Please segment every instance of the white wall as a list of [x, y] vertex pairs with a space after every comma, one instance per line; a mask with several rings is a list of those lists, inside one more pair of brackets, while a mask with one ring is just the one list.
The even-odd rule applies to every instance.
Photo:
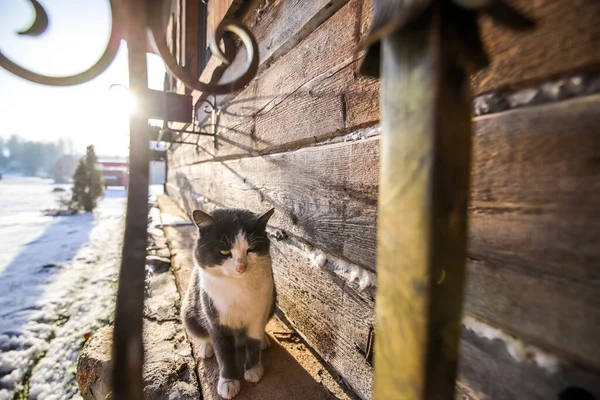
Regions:
[[150, 185], [164, 184], [166, 177], [166, 165], [164, 161], [151, 161], [149, 166], [150, 170], [149, 175]]

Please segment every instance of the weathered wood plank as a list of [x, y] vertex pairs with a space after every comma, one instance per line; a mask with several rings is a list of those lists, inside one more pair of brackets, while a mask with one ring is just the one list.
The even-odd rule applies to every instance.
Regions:
[[[482, 318], [550, 348], [559, 349], [570, 359], [578, 359], [589, 365], [599, 366], [600, 342], [594, 340], [600, 334], [600, 295], [600, 235], [596, 216], [600, 214], [600, 162], [600, 142], [598, 138], [597, 117], [600, 113], [600, 95], [541, 106], [517, 110], [475, 119], [475, 127], [470, 218], [470, 256], [481, 261], [470, 264], [471, 283], [468, 287], [467, 309]], [[272, 220], [273, 225], [372, 270], [375, 263], [375, 229], [377, 209], [379, 146], [377, 138], [355, 142], [313, 147], [289, 153], [181, 167], [169, 171], [169, 193], [175, 195], [179, 187], [186, 193], [188, 206], [192, 207], [203, 200], [190, 194], [194, 192], [226, 206], [250, 208], [259, 211], [275, 205], [278, 211]]]
[[[349, 1], [347, 0], [314, 0], [309, 2], [301, 0], [281, 1], [275, 1], [265, 8], [264, 1], [255, 1], [247, 2], [238, 13], [243, 23], [249, 26], [259, 45], [259, 72], [265, 69], [274, 61], [288, 52], [305, 38], [315, 29], [323, 23]], [[233, 80], [244, 69], [245, 59], [245, 52], [243, 47], [219, 80], [223, 81]], [[210, 79], [214, 70], [221, 64], [215, 57], [211, 57], [207, 66], [201, 76], [202, 80]], [[218, 97], [220, 104], [237, 96], [233, 94]], [[194, 91], [194, 97], [196, 101], [203, 93]], [[209, 38], [213, 32], [209, 31]]]
[[[597, 217], [600, 213], [600, 139], [597, 126], [597, 117], [600, 112], [600, 95], [557, 104], [504, 113], [499, 118], [485, 117], [475, 119], [476, 131], [472, 191], [470, 234], [470, 255], [477, 261], [471, 264], [471, 278], [478, 284], [470, 286], [471, 293], [467, 298], [467, 306], [485, 319], [497, 321], [508, 329], [517, 329], [524, 334], [539, 338], [558, 349], [564, 349], [600, 368], [600, 341], [593, 339], [600, 336], [600, 318], [600, 230]], [[504, 294], [501, 296], [489, 296], [491, 292]]]
[[[314, 0], [309, 2], [301, 0], [272, 1], [268, 7], [264, 8], [264, 2], [249, 6], [242, 19], [252, 30], [259, 44], [259, 63], [263, 66], [261, 70], [265, 68], [280, 57], [287, 53], [348, 2], [348, 0]], [[243, 68], [243, 59], [236, 58], [224, 75], [224, 79], [230, 79], [236, 76]]]
[[272, 224], [298, 236], [306, 238], [323, 248], [373, 269], [376, 249], [375, 242], [375, 228], [377, 185], [378, 178], [376, 169], [364, 169], [369, 165], [376, 165], [379, 149], [377, 141], [370, 143], [366, 141], [347, 145], [343, 143], [329, 146], [309, 148], [289, 153], [285, 153], [258, 158], [252, 158], [173, 168], [169, 169], [169, 180], [182, 188], [187, 188], [211, 200], [229, 207], [242, 207], [258, 211], [274, 205], [279, 212], [272, 217]]
[[[305, 85], [267, 111], [262, 111], [250, 117], [223, 116], [220, 132], [218, 149], [215, 149], [211, 138], [199, 138], [198, 147], [192, 146], [179, 147], [175, 153], [170, 154], [170, 164], [174, 167], [212, 160], [220, 160], [242, 156], [266, 154], [287, 149], [294, 149], [333, 138], [360, 128], [376, 124], [379, 118], [378, 107], [365, 107], [365, 104], [378, 104], [378, 84], [375, 80], [354, 76], [353, 69], [356, 62], [350, 62], [335, 73], [325, 74]], [[229, 107], [226, 111], [240, 115], [244, 113]], [[236, 121], [236, 126], [229, 126], [227, 121]]]
[[[501, 327], [506, 331], [548, 348], [568, 359], [598, 368], [598, 336], [600, 332], [597, 321], [600, 317], [599, 295], [600, 291], [597, 285], [590, 284], [584, 280], [573, 280], [568, 276], [554, 276], [550, 267], [546, 273], [531, 271], [533, 265], [521, 268], [506, 262], [496, 263], [485, 260], [478, 261], [468, 260], [468, 281], [465, 305], [465, 309], [472, 314]], [[536, 266], [543, 266], [544, 261], [543, 257]]]
[[[259, 44], [259, 72], [267, 68], [275, 60], [288, 52], [344, 5], [349, 0], [313, 0], [309, 2], [301, 0], [272, 1], [266, 9], [262, 0], [245, 1], [237, 0], [228, 8], [226, 17], [232, 17], [241, 18], [242, 22], [250, 27]], [[222, 82], [234, 79], [243, 71], [246, 57], [245, 49], [241, 47], [229, 67], [217, 74], [216, 78]], [[222, 62], [211, 56], [199, 79], [207, 83], [218, 68], [222, 68]], [[218, 96], [218, 103], [223, 104], [234, 98], [237, 94]], [[195, 103], [204, 94], [194, 90], [192, 94]], [[183, 129], [184, 124], [176, 123], [171, 126], [176, 129]], [[209, 40], [213, 32], [209, 31], [207, 37]], [[261, 13], [256, 11], [261, 7]], [[200, 117], [204, 118], [201, 112]], [[181, 147], [177, 145], [173, 147]]]
[[482, 33], [485, 46], [489, 53], [492, 61], [491, 66], [475, 75], [472, 80], [472, 86], [476, 95], [496, 88], [516, 88], [575, 71], [597, 70], [600, 60], [600, 2], [593, 0], [514, 0], [510, 2], [537, 21], [537, 28], [528, 33], [517, 32], [495, 25], [488, 19], [482, 19]]
[[278, 306], [298, 329], [309, 343], [348, 383], [361, 397], [367, 399], [372, 398], [372, 368], [359, 349], [366, 349], [370, 332], [374, 323], [374, 302], [368, 295], [357, 290], [355, 283], [350, 284], [333, 272], [311, 265], [307, 253], [300, 248], [285, 243], [272, 240], [272, 254], [275, 280], [278, 293]]
[[[378, 118], [378, 82], [372, 79], [354, 77], [354, 69], [358, 55], [356, 46], [362, 34], [363, 24], [370, 19], [371, 0], [352, 0], [262, 74], [224, 108], [220, 123], [222, 138], [218, 149], [214, 149], [210, 138], [199, 138], [200, 152], [191, 146], [179, 146], [169, 159], [174, 166], [226, 156], [254, 154], [276, 150], [287, 144], [296, 145], [313, 137], [326, 138], [357, 126], [376, 122]], [[294, 126], [294, 135], [289, 135], [289, 131], [282, 132], [280, 128]], [[280, 121], [277, 127], [273, 125], [273, 121]], [[370, 108], [364, 106], [376, 105]]]
[[559, 399], [559, 394], [564, 390], [570, 387], [579, 387], [597, 398], [600, 394], [600, 376], [597, 371], [589, 370], [569, 364], [563, 362], [556, 372], [551, 372], [529, 363], [516, 361], [509, 353], [505, 343], [498, 339], [492, 340], [481, 337], [463, 327], [461, 343], [461, 356], [459, 368], [458, 387], [465, 385], [469, 387], [469, 399], [484, 400], [509, 399], [520, 400], [520, 399], [537, 400]]

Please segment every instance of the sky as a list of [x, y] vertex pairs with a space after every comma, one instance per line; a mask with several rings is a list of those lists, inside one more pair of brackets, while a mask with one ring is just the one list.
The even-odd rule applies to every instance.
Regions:
[[[53, 141], [60, 138], [70, 138], [78, 152], [83, 152], [87, 145], [94, 144], [98, 155], [127, 155], [129, 139], [127, 101], [122, 94], [127, 91], [108, 91], [112, 84], [128, 85], [127, 52], [126, 43], [122, 42], [118, 54], [109, 68], [97, 78], [85, 84], [67, 87], [51, 87], [28, 82], [0, 68], [0, 136], [6, 138], [14, 134], [36, 141]], [[33, 6], [26, 0], [0, 0], [0, 50], [13, 61], [33, 71], [47, 75], [58, 76], [71, 75], [87, 69], [96, 62], [103, 52], [109, 37], [111, 24], [109, 0], [39, 0], [49, 16], [49, 27], [43, 35], [36, 37], [15, 34], [29, 27], [34, 18]], [[149, 88], [162, 90], [165, 69], [160, 57], [148, 54], [148, 70]]]

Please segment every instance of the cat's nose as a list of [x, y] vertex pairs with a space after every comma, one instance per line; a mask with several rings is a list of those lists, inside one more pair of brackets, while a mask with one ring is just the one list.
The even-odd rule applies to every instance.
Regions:
[[247, 264], [245, 260], [241, 259], [237, 259], [235, 268], [237, 272], [241, 274], [245, 272], [247, 268]]

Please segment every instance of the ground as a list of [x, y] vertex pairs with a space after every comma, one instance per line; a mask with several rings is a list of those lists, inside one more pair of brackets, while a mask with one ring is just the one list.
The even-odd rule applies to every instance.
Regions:
[[94, 213], [58, 217], [46, 216], [40, 210], [56, 207], [56, 195], [53, 188], [68, 186], [52, 184], [49, 180], [26, 178], [0, 179], [0, 296], [0, 400], [19, 398], [42, 399], [62, 399], [79, 398], [75, 375], [77, 358], [87, 336], [112, 319], [126, 198], [124, 190], [108, 190]]

